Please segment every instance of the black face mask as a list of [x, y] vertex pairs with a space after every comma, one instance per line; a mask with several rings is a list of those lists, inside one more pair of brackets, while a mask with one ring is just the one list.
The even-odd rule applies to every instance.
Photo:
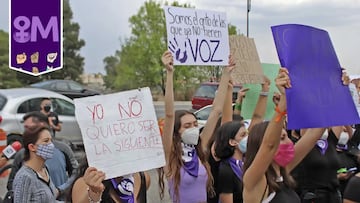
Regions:
[[51, 106], [44, 106], [44, 110], [45, 112], [49, 112], [51, 108]]

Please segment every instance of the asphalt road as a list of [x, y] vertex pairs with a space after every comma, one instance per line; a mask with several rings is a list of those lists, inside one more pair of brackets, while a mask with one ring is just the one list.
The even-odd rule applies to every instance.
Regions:
[[[159, 193], [158, 178], [157, 171], [155, 169], [147, 171], [149, 174], [151, 178], [151, 183], [149, 188], [147, 192], [147, 197], [148, 203], [171, 203], [169, 196], [167, 192], [168, 190], [166, 186], [165, 191], [165, 196], [163, 200], [160, 199]], [[157, 118], [163, 118], [165, 116], [163, 102], [154, 102], [155, 111], [157, 116]], [[5, 194], [7, 191], [6, 187], [8, 176], [4, 176], [6, 177], [0, 177], [0, 198], [3, 198]], [[180, 109], [184, 109], [191, 110], [191, 102], [187, 101], [183, 102], [175, 102], [175, 108], [176, 110]], [[73, 152], [75, 153], [76, 157], [80, 158], [84, 156], [84, 151], [81, 149], [77, 149], [77, 150]]]

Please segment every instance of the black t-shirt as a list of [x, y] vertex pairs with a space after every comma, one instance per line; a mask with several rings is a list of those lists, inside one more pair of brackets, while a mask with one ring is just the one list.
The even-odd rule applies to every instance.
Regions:
[[212, 175], [213, 175], [214, 183], [215, 196], [211, 197], [210, 196], [208, 193], [207, 197], [207, 203], [218, 203], [218, 199], [219, 199], [217, 186], [218, 182], [218, 177], [220, 161], [216, 161], [210, 153], [209, 157], [208, 162], [210, 166]]
[[349, 181], [346, 188], [344, 192], [344, 199], [350, 200], [356, 202], [360, 202], [360, 195], [359, 191], [360, 185], [360, 177], [356, 176], [353, 176]]
[[286, 186], [282, 183], [280, 185], [280, 190], [276, 192], [275, 196], [274, 197], [270, 202], [271, 203], [299, 203], [301, 202], [299, 197], [294, 190]]
[[233, 202], [239, 203], [243, 202], [242, 193], [243, 189], [243, 185], [242, 180], [239, 179], [233, 171], [230, 165], [226, 160], [222, 161], [219, 167], [218, 181], [217, 188], [220, 196], [221, 193], [232, 193], [233, 195]]
[[326, 189], [324, 190], [335, 191], [339, 186], [339, 182], [337, 178], [337, 171], [340, 167], [340, 161], [336, 149], [337, 139], [335, 135], [330, 131], [328, 138], [328, 147], [324, 155], [321, 154], [318, 146], [316, 144], [297, 167], [294, 174], [292, 173], [296, 181], [298, 186], [297, 190], [300, 194], [305, 190]]
[[[57, 126], [60, 122], [58, 116], [58, 114], [54, 112], [50, 112], [50, 115], [49, 113], [48, 118], [52, 118], [51, 119], [53, 123], [53, 124]], [[53, 136], [55, 136], [55, 132], [56, 132], [55, 130], [51, 128], [52, 130]]]

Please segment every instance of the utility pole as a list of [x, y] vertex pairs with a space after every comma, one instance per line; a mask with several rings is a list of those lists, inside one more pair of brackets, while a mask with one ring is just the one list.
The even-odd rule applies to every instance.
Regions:
[[251, 0], [247, 0], [247, 37], [249, 37], [249, 13], [251, 9]]

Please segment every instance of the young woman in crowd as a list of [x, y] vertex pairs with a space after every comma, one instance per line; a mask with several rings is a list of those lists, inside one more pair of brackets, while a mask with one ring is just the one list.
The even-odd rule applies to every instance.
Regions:
[[112, 203], [147, 203], [146, 192], [150, 184], [150, 176], [144, 172], [140, 172], [125, 176], [118, 177], [105, 180], [105, 174], [93, 167], [89, 167], [86, 157], [84, 157], [81, 164], [79, 168], [78, 176], [72, 188], [70, 195], [71, 195], [70, 200], [74, 203], [93, 203], [97, 202]]
[[20, 169], [16, 174], [13, 184], [14, 198], [14, 202], [25, 202], [44, 203], [55, 202], [58, 195], [58, 192], [56, 188], [50, 178], [49, 173], [45, 165], [45, 161], [53, 156], [54, 150], [54, 146], [52, 142], [50, 130], [49, 128], [40, 125], [30, 129], [26, 129], [23, 135], [23, 142], [25, 150], [24, 155], [24, 163]]
[[294, 181], [289, 173], [293, 170], [295, 166], [299, 163], [315, 144], [322, 134], [325, 129], [308, 129], [300, 140], [294, 145], [288, 137], [284, 127], [286, 112], [286, 107], [285, 88], [291, 88], [288, 72], [285, 68], [281, 68], [275, 82], [281, 94], [279, 103], [276, 107], [274, 116], [270, 122], [263, 122], [254, 126], [249, 134], [246, 156], [244, 167], [243, 186], [244, 184], [243, 195], [244, 202], [249, 203], [270, 202], [274, 203], [279, 202], [290, 202], [295, 203], [300, 201], [299, 197], [292, 188], [294, 185]]
[[215, 125], [222, 110], [227, 87], [230, 79], [230, 74], [235, 65], [232, 59], [229, 60], [229, 65], [223, 69], [220, 85], [214, 100], [212, 110], [204, 127], [200, 136], [200, 130], [198, 126], [196, 117], [191, 111], [182, 110], [174, 111], [174, 101], [173, 78], [174, 72], [172, 52], [166, 51], [162, 57], [162, 61], [165, 66], [167, 74], [165, 98], [165, 121], [163, 131], [163, 142], [165, 154], [166, 164], [164, 168], [167, 179], [169, 184], [170, 196], [173, 202], [179, 203], [200, 202], [207, 202], [207, 193], [213, 194], [213, 179], [207, 157], [207, 145], [210, 138], [214, 131]]
[[[208, 159], [211, 167], [212, 174], [214, 178], [214, 187], [216, 194], [212, 197], [208, 197], [208, 203], [219, 203], [219, 195], [221, 202], [242, 202], [242, 174], [243, 156], [246, 151], [247, 137], [243, 137], [248, 131], [245, 127], [244, 123], [242, 123], [241, 110], [241, 104], [247, 90], [242, 88], [238, 93], [238, 98], [236, 99], [235, 110], [232, 109], [232, 83], [229, 83], [227, 94], [221, 118], [218, 121], [215, 132], [209, 142], [208, 148], [211, 153]], [[266, 109], [267, 95], [269, 90], [270, 80], [264, 75], [264, 81], [262, 84], [262, 90], [252, 117], [249, 129], [255, 124], [263, 121]], [[239, 148], [240, 144], [242, 148]]]

